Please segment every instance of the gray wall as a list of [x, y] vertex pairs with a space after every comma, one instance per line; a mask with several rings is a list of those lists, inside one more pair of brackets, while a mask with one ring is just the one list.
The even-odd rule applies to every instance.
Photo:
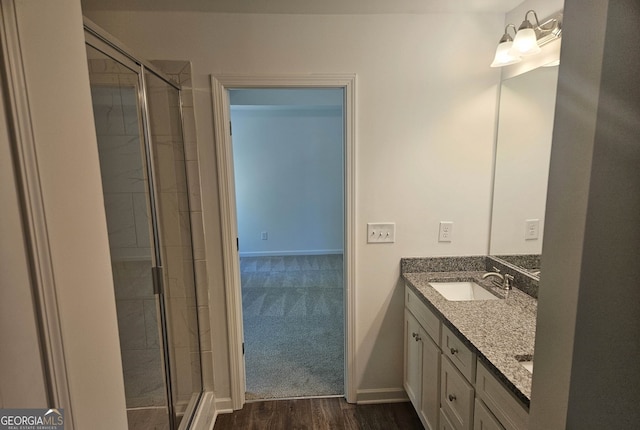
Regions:
[[640, 45], [640, 7], [636, 0], [585, 3], [578, 0], [566, 0], [565, 17], [547, 209], [547, 221], [542, 265], [543, 277], [540, 290], [531, 413], [531, 429], [636, 429], [640, 418], [640, 369], [637, 360], [640, 349], [640, 301], [638, 251], [640, 240], [640, 95], [640, 57], [637, 50]]

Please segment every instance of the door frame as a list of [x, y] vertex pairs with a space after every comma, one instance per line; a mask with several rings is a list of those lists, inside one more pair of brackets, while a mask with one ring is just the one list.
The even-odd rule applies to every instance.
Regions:
[[307, 75], [211, 75], [214, 130], [219, 188], [223, 255], [223, 271], [225, 282], [226, 309], [229, 344], [230, 382], [232, 406], [234, 410], [241, 409], [245, 402], [245, 370], [243, 352], [243, 334], [241, 284], [239, 262], [237, 221], [234, 171], [228, 89], [275, 88], [342, 88], [344, 92], [344, 262], [345, 334], [345, 396], [348, 403], [356, 402], [355, 336], [355, 232], [355, 174], [356, 170], [355, 155], [356, 129], [355, 124], [356, 74], [312, 74]]
[[34, 318], [39, 347], [47, 409], [65, 409], [65, 428], [72, 430], [76, 427], [69, 377], [75, 373], [69, 368], [63, 340], [64, 335], [71, 335], [63, 328], [59, 303], [59, 288], [54, 275], [54, 265], [38, 161], [37, 146], [33, 116], [28, 93], [29, 80], [24, 67], [20, 34], [26, 30], [21, 28], [17, 0], [0, 0], [0, 68], [7, 79], [0, 93], [0, 103], [4, 103], [4, 114], [13, 158], [10, 162], [15, 170], [15, 181], [26, 251], [25, 258], [27, 263], [31, 285], [25, 287], [30, 289], [33, 303], [33, 315], [24, 315], [26, 319]]

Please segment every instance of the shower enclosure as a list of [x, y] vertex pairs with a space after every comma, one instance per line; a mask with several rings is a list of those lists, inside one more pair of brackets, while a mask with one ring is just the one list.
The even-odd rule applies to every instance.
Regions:
[[133, 57], [98, 30], [85, 25], [88, 62], [114, 283], [129, 429], [187, 429], [202, 392], [202, 376], [198, 328], [193, 252], [182, 126], [180, 88], [155, 68]]

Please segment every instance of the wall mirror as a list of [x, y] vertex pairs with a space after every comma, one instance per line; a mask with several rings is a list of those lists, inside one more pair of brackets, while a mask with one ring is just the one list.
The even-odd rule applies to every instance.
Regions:
[[502, 81], [499, 107], [491, 230], [489, 254], [524, 269], [537, 281], [539, 277], [540, 256], [542, 248], [549, 165], [557, 86], [558, 66], [537, 68]]

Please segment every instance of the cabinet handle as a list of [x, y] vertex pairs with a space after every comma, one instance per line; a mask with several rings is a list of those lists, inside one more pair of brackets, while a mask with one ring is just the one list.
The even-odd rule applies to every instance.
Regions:
[[449, 394], [448, 396], [448, 400], [452, 402], [456, 400], [456, 396], [455, 395]]
[[413, 331], [412, 336], [414, 339], [418, 336], [418, 333], [414, 332]]
[[415, 338], [416, 342], [421, 341], [421, 337], [418, 335], [416, 335]]
[[458, 351], [457, 349], [452, 347], [451, 349], [450, 347], [450, 351], [451, 355], [454, 355], [459, 352]]

